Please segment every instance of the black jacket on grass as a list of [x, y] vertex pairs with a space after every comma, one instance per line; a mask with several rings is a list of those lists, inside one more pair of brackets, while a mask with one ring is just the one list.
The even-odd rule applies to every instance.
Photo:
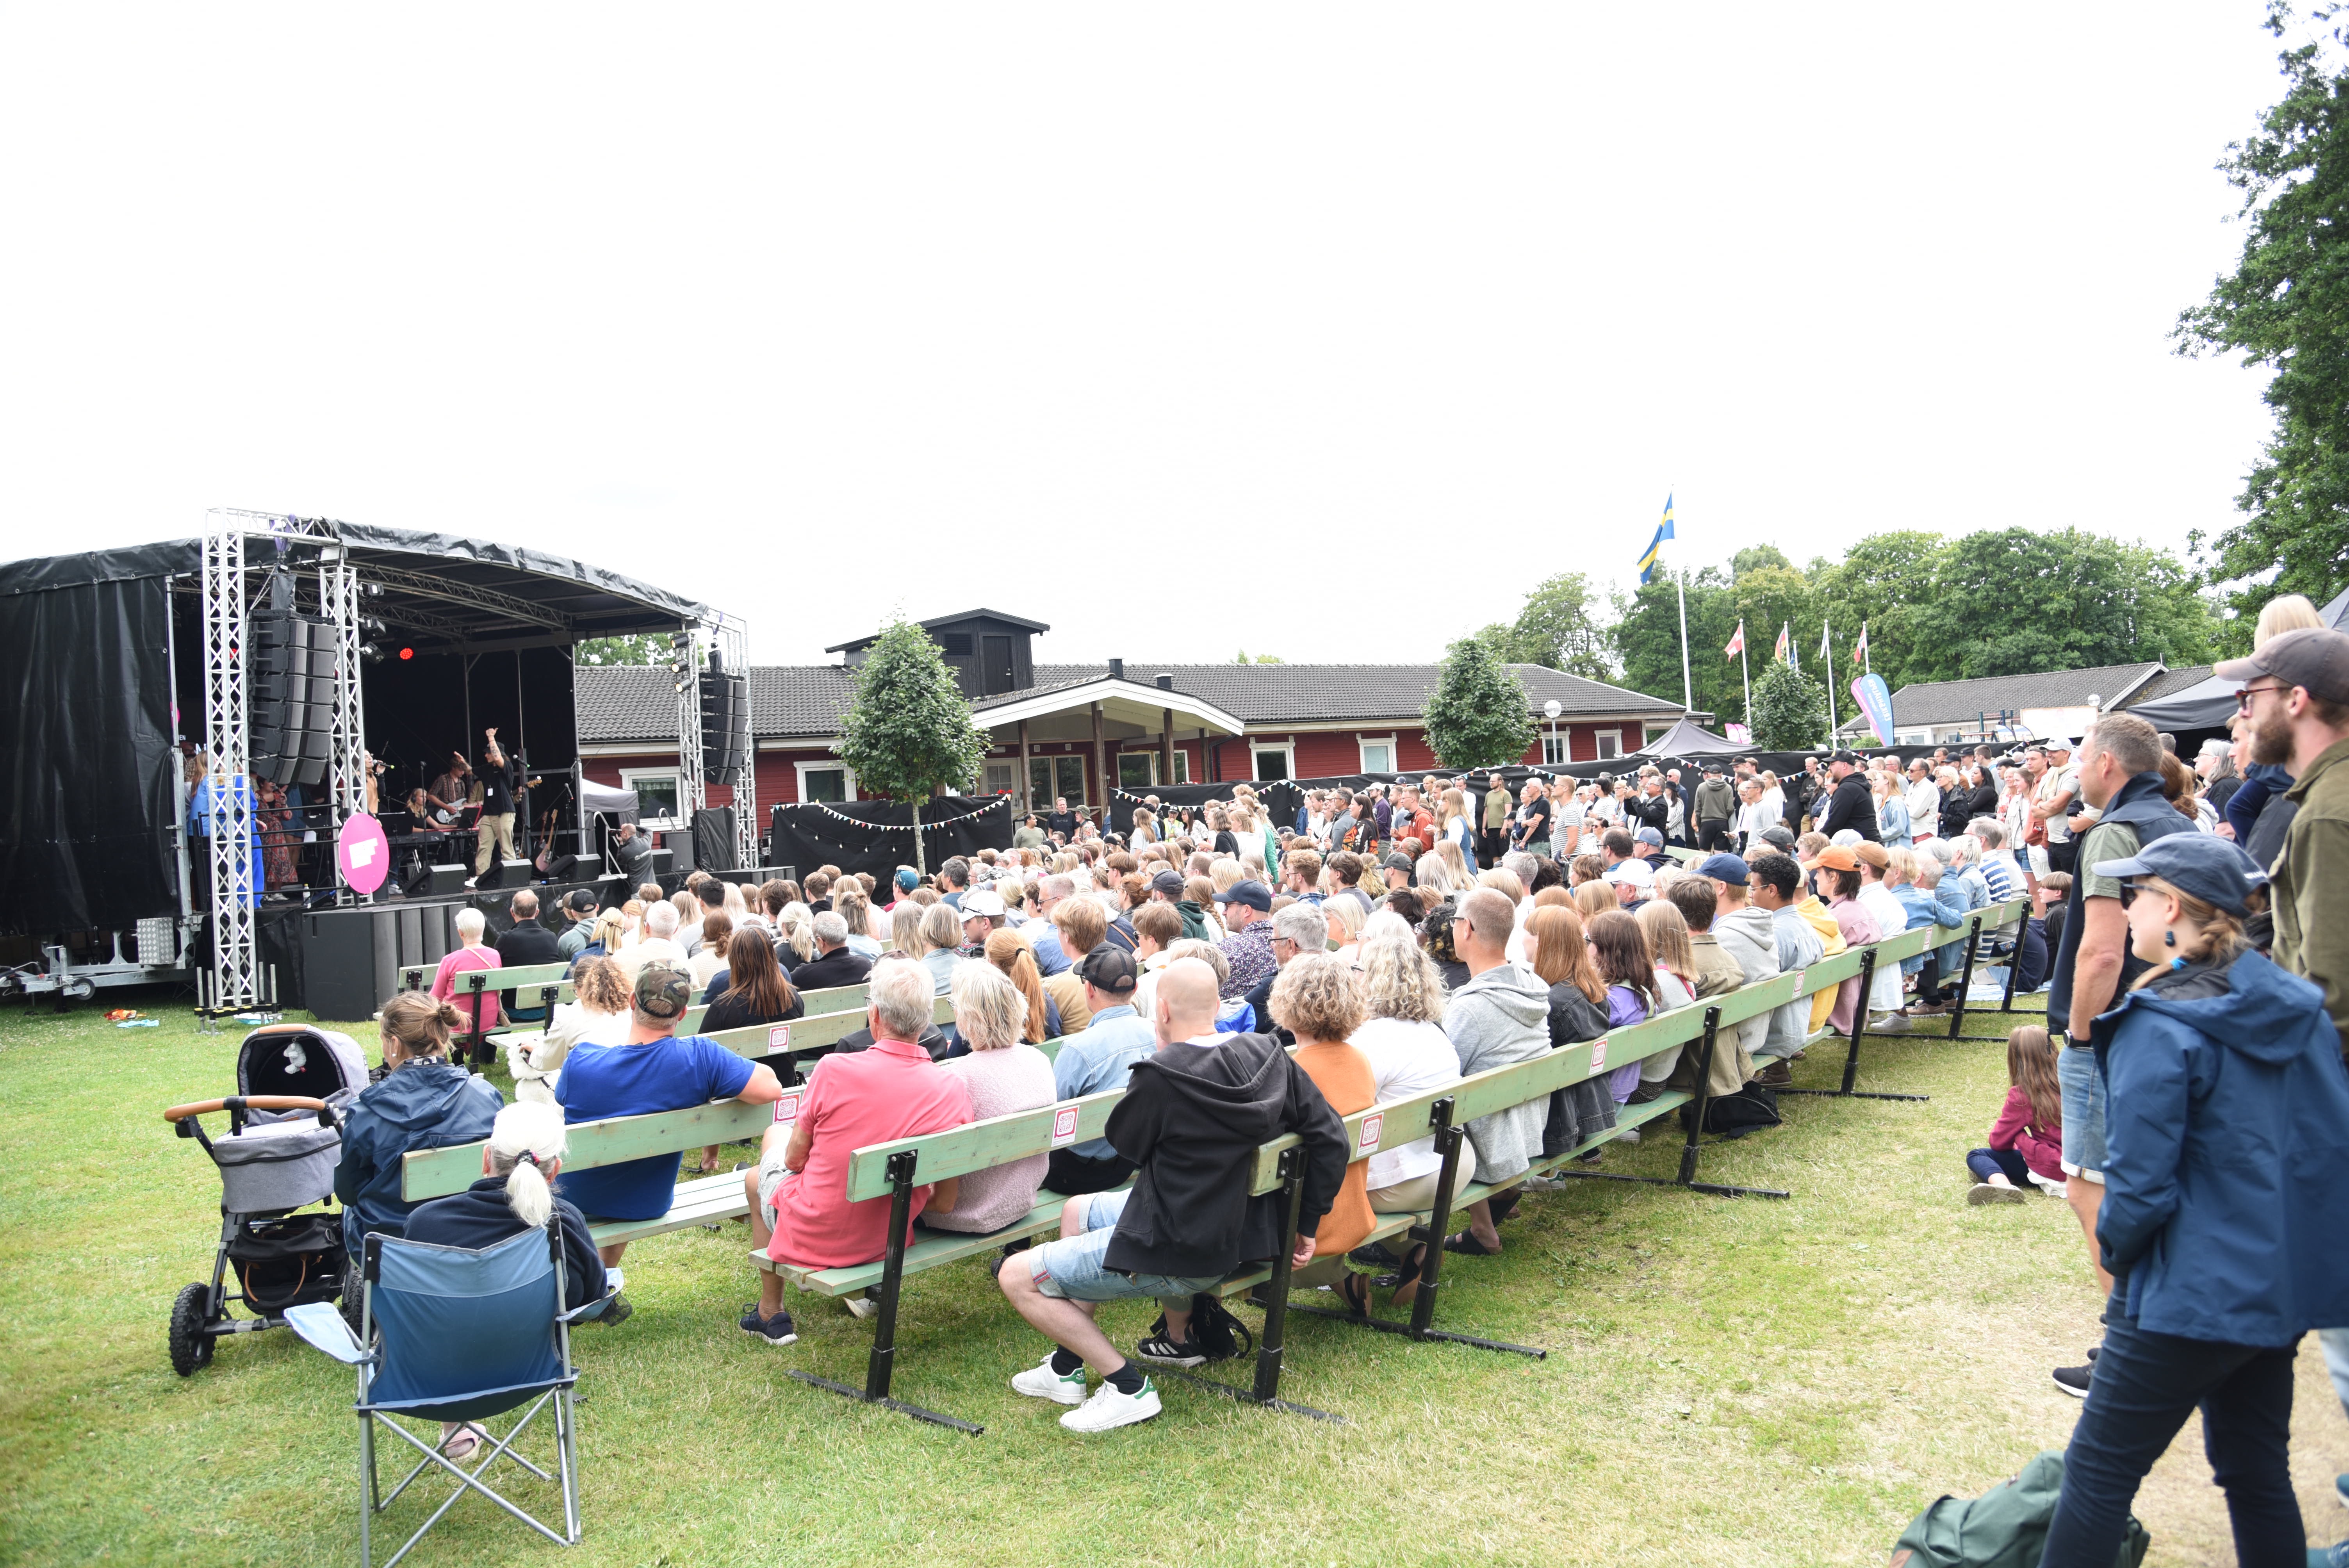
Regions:
[[1284, 1219], [1279, 1191], [1251, 1198], [1247, 1193], [1256, 1148], [1288, 1132], [1300, 1136], [1306, 1159], [1299, 1221], [1299, 1233], [1312, 1233], [1332, 1204], [1345, 1175], [1349, 1152], [1341, 1120], [1307, 1075], [1269, 1034], [1230, 1034], [1214, 1047], [1169, 1044], [1131, 1068], [1125, 1094], [1110, 1115], [1104, 1135], [1119, 1154], [1140, 1167], [1133, 1189], [1105, 1253], [1105, 1265], [1119, 1272], [1190, 1277], [1220, 1276], [1244, 1262], [1272, 1258], [1282, 1250]]

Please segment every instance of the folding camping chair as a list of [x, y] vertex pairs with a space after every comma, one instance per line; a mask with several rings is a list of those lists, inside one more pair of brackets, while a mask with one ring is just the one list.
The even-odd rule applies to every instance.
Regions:
[[[548, 1226], [476, 1251], [370, 1234], [364, 1244], [362, 1321], [357, 1339], [331, 1304], [289, 1309], [289, 1325], [311, 1346], [357, 1369], [363, 1493], [361, 1515], [362, 1566], [372, 1568], [370, 1525], [428, 1467], [437, 1465], [459, 1484], [385, 1565], [396, 1564], [468, 1490], [481, 1494], [561, 1545], [579, 1540], [576, 1437], [568, 1336], [570, 1324], [602, 1310], [601, 1300], [567, 1313], [561, 1310], [565, 1290], [559, 1227]], [[554, 1407], [564, 1527], [560, 1533], [485, 1484], [480, 1476], [502, 1456], [543, 1480], [556, 1480], [512, 1449], [525, 1429], [551, 1401]], [[503, 1438], [491, 1433], [470, 1469], [440, 1453], [437, 1431], [413, 1432], [396, 1417], [422, 1422], [481, 1421], [528, 1406]], [[398, 1485], [381, 1495], [374, 1453], [378, 1422], [418, 1449], [422, 1456]]]

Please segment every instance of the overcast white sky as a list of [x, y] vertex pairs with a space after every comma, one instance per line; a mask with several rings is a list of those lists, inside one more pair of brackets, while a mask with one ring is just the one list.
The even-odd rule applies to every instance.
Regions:
[[809, 661], [898, 606], [918, 618], [984, 603], [1052, 624], [1044, 658], [1421, 660], [1565, 568], [1622, 583], [1674, 488], [1682, 559], [1700, 563], [1768, 540], [1799, 562], [1887, 527], [2081, 526], [2181, 549], [2189, 528], [2219, 529], [2267, 424], [2254, 372], [2171, 356], [2165, 334], [2235, 254], [2234, 199], [2212, 164], [2281, 90], [2258, 0], [2125, 6], [954, 5], [623, 8], [14, 5], [0, 15], [0, 554], [26, 555], [189, 534], [222, 504], [472, 534], [569, 552], [743, 614], [761, 661]]

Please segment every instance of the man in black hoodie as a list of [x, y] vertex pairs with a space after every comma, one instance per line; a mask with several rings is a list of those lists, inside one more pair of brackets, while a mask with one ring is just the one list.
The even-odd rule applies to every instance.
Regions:
[[1827, 768], [1835, 785], [1826, 804], [1814, 812], [1816, 830], [1829, 836], [1846, 829], [1857, 832], [1863, 841], [1879, 841], [1875, 806], [1865, 778], [1857, 770], [1857, 754], [1847, 750], [1834, 753]]
[[[1100, 1431], [1153, 1418], [1161, 1408], [1154, 1385], [1109, 1343], [1092, 1317], [1100, 1301], [1157, 1295], [1167, 1328], [1137, 1349], [1143, 1357], [1187, 1367], [1206, 1359], [1189, 1336], [1190, 1301], [1244, 1263], [1275, 1256], [1282, 1244], [1284, 1215], [1278, 1191], [1251, 1198], [1247, 1190], [1255, 1149], [1288, 1132], [1300, 1135], [1306, 1160], [1293, 1262], [1300, 1267], [1313, 1257], [1313, 1233], [1339, 1191], [1349, 1156], [1341, 1121], [1303, 1071], [1269, 1035], [1216, 1033], [1218, 981], [1205, 962], [1183, 958], [1159, 973], [1153, 1006], [1157, 1053], [1132, 1067], [1124, 1096], [1111, 1113], [1104, 1133], [1119, 1155], [1140, 1167], [1132, 1189], [1072, 1199], [1064, 1214], [1062, 1238], [1005, 1260], [998, 1282], [1017, 1310], [1060, 1347], [1040, 1364], [1012, 1377], [1015, 1391], [1073, 1407], [1061, 1419], [1072, 1431]], [[1102, 1388], [1086, 1398], [1086, 1367], [1102, 1375]]]

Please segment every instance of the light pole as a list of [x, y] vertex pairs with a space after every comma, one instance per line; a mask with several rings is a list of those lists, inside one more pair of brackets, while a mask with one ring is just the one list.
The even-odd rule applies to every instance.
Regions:
[[[1550, 723], [1550, 750], [1557, 750], [1557, 722], [1562, 711], [1562, 705], [1555, 698], [1547, 701], [1544, 706], [1544, 712]], [[1562, 754], [1558, 759], [1562, 762], [1567, 760]]]

